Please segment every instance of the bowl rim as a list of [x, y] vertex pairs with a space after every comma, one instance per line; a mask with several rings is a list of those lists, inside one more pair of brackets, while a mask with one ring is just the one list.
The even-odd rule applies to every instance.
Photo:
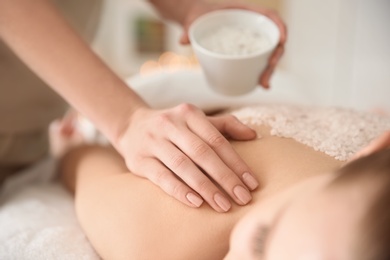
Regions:
[[[189, 28], [189, 32], [188, 32], [190, 40], [191, 45], [201, 51], [207, 55], [215, 58], [233, 60], [238, 60], [252, 58], [269, 53], [271, 51], [276, 47], [280, 40], [280, 31], [276, 23], [266, 16], [260, 13], [250, 10], [235, 8], [230, 8], [232, 9], [227, 9], [212, 11], [200, 16], [194, 21], [192, 23]], [[196, 31], [196, 26], [205, 20], [211, 17], [223, 14], [231, 14], [233, 15], [239, 13], [245, 13], [259, 17], [274, 25], [277, 33], [277, 41], [264, 50], [260, 50], [249, 54], [239, 55], [230, 55], [218, 53], [211, 51], [203, 46], [195, 39], [194, 34], [195, 29]]]

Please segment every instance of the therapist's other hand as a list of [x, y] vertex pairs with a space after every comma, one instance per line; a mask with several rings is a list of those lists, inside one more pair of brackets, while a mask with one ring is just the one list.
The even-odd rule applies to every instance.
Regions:
[[249, 140], [256, 137], [255, 131], [238, 121], [235, 117], [228, 115], [213, 117], [208, 117], [199, 109], [192, 105], [182, 104], [176, 107], [165, 110], [155, 110], [147, 108], [139, 108], [133, 115], [127, 129], [119, 140], [119, 150], [125, 158], [127, 167], [135, 174], [149, 179], [167, 193], [187, 205], [193, 207], [199, 207], [205, 201], [214, 209], [219, 212], [225, 212], [230, 209], [231, 204], [227, 197], [228, 194], [238, 205], [246, 205], [252, 198], [250, 191], [257, 188], [258, 183], [245, 163], [239, 156], [224, 136], [228, 136], [237, 140]]
[[273, 10], [266, 8], [261, 7], [257, 5], [243, 4], [232, 3], [222, 4], [212, 4], [206, 3], [202, 1], [195, 1], [191, 9], [184, 22], [183, 26], [184, 30], [180, 40], [181, 44], [189, 44], [190, 42], [188, 34], [189, 27], [194, 20], [200, 16], [209, 12], [221, 9], [242, 9], [254, 11], [264, 15], [271, 19], [278, 27], [280, 31], [280, 40], [277, 46], [272, 54], [269, 59], [267, 68], [263, 72], [259, 79], [259, 83], [262, 87], [266, 89], [270, 88], [270, 80], [275, 68], [278, 63], [284, 52], [284, 48], [287, 37], [287, 28], [285, 24], [279, 15]]

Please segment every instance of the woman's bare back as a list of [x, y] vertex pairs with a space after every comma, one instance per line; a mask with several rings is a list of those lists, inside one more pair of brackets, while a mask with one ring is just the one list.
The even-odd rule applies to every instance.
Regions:
[[341, 162], [289, 138], [283, 138], [271, 136], [267, 127], [261, 126], [254, 126], [260, 138], [252, 141], [242, 142], [231, 142], [235, 149], [248, 164], [256, 175], [261, 184], [259, 188], [252, 193], [253, 199], [249, 205], [243, 206], [234, 205], [228, 213], [217, 213], [204, 203], [199, 209], [190, 208], [170, 197], [149, 181], [128, 173], [122, 159], [111, 149], [99, 147], [82, 148], [68, 155], [64, 161], [64, 173], [72, 187], [70, 172], [75, 172], [75, 192], [77, 213], [81, 224], [91, 242], [99, 254], [105, 259], [222, 259], [227, 252], [230, 232], [237, 221], [242, 216], [254, 205], [264, 198], [272, 195], [308, 177], [337, 169]]

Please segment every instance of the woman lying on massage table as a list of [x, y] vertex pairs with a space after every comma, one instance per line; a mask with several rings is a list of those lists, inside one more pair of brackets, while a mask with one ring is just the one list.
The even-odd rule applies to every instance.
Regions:
[[[289, 138], [278, 137], [270, 134], [272, 127], [258, 124], [251, 125], [257, 132], [259, 139], [243, 142], [232, 142], [235, 149], [248, 164], [261, 182], [261, 186], [253, 194], [253, 201], [245, 207], [235, 205], [226, 213], [218, 213], [205, 203], [199, 208], [191, 208], [170, 197], [151, 182], [128, 173], [122, 158], [112, 149], [95, 145], [81, 145], [69, 151], [67, 143], [79, 143], [80, 136], [77, 130], [65, 137], [59, 130], [63, 125], [59, 121], [50, 128], [55, 150], [60, 153], [68, 151], [62, 158], [60, 169], [64, 183], [75, 195], [76, 210], [80, 223], [91, 243], [103, 259], [203, 259], [255, 259], [343, 259], [389, 259], [390, 253], [387, 244], [390, 238], [390, 166], [389, 133], [361, 154], [367, 154], [377, 150], [382, 150], [342, 166], [346, 163], [317, 150], [321, 140], [313, 148]], [[337, 135], [329, 122], [325, 122], [330, 131], [329, 136], [335, 140], [348, 142], [348, 133], [343, 125]], [[351, 120], [351, 113], [345, 113], [345, 120]], [[390, 118], [384, 118], [386, 131]], [[306, 132], [310, 138], [315, 137], [315, 133]], [[371, 122], [354, 122], [360, 125]], [[367, 133], [359, 129], [363, 136]], [[271, 120], [278, 121], [270, 116]]]

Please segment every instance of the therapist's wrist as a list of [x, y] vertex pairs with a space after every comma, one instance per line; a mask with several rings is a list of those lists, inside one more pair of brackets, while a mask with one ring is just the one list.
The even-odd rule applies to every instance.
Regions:
[[144, 111], [151, 109], [143, 100], [138, 100], [135, 102], [131, 102], [131, 106], [124, 108], [123, 113], [118, 117], [116, 126], [112, 128], [113, 130], [108, 137], [111, 143], [117, 150], [117, 151], [121, 153], [121, 148], [120, 144], [123, 137], [130, 127], [132, 122], [136, 116], [136, 114], [141, 114], [143, 110]]
[[150, 3], [157, 9], [161, 16], [165, 18], [176, 22], [183, 26], [184, 26], [187, 20], [189, 15], [195, 10], [203, 7], [210, 4], [208, 4], [202, 0], [149, 0]]
[[184, 27], [185, 27], [195, 19], [201, 14], [208, 12], [214, 9], [215, 8], [215, 4], [213, 4], [200, 0], [198, 1], [193, 1], [192, 3], [188, 8], [188, 10], [184, 16], [183, 14], [183, 18], [181, 22], [179, 23]]

